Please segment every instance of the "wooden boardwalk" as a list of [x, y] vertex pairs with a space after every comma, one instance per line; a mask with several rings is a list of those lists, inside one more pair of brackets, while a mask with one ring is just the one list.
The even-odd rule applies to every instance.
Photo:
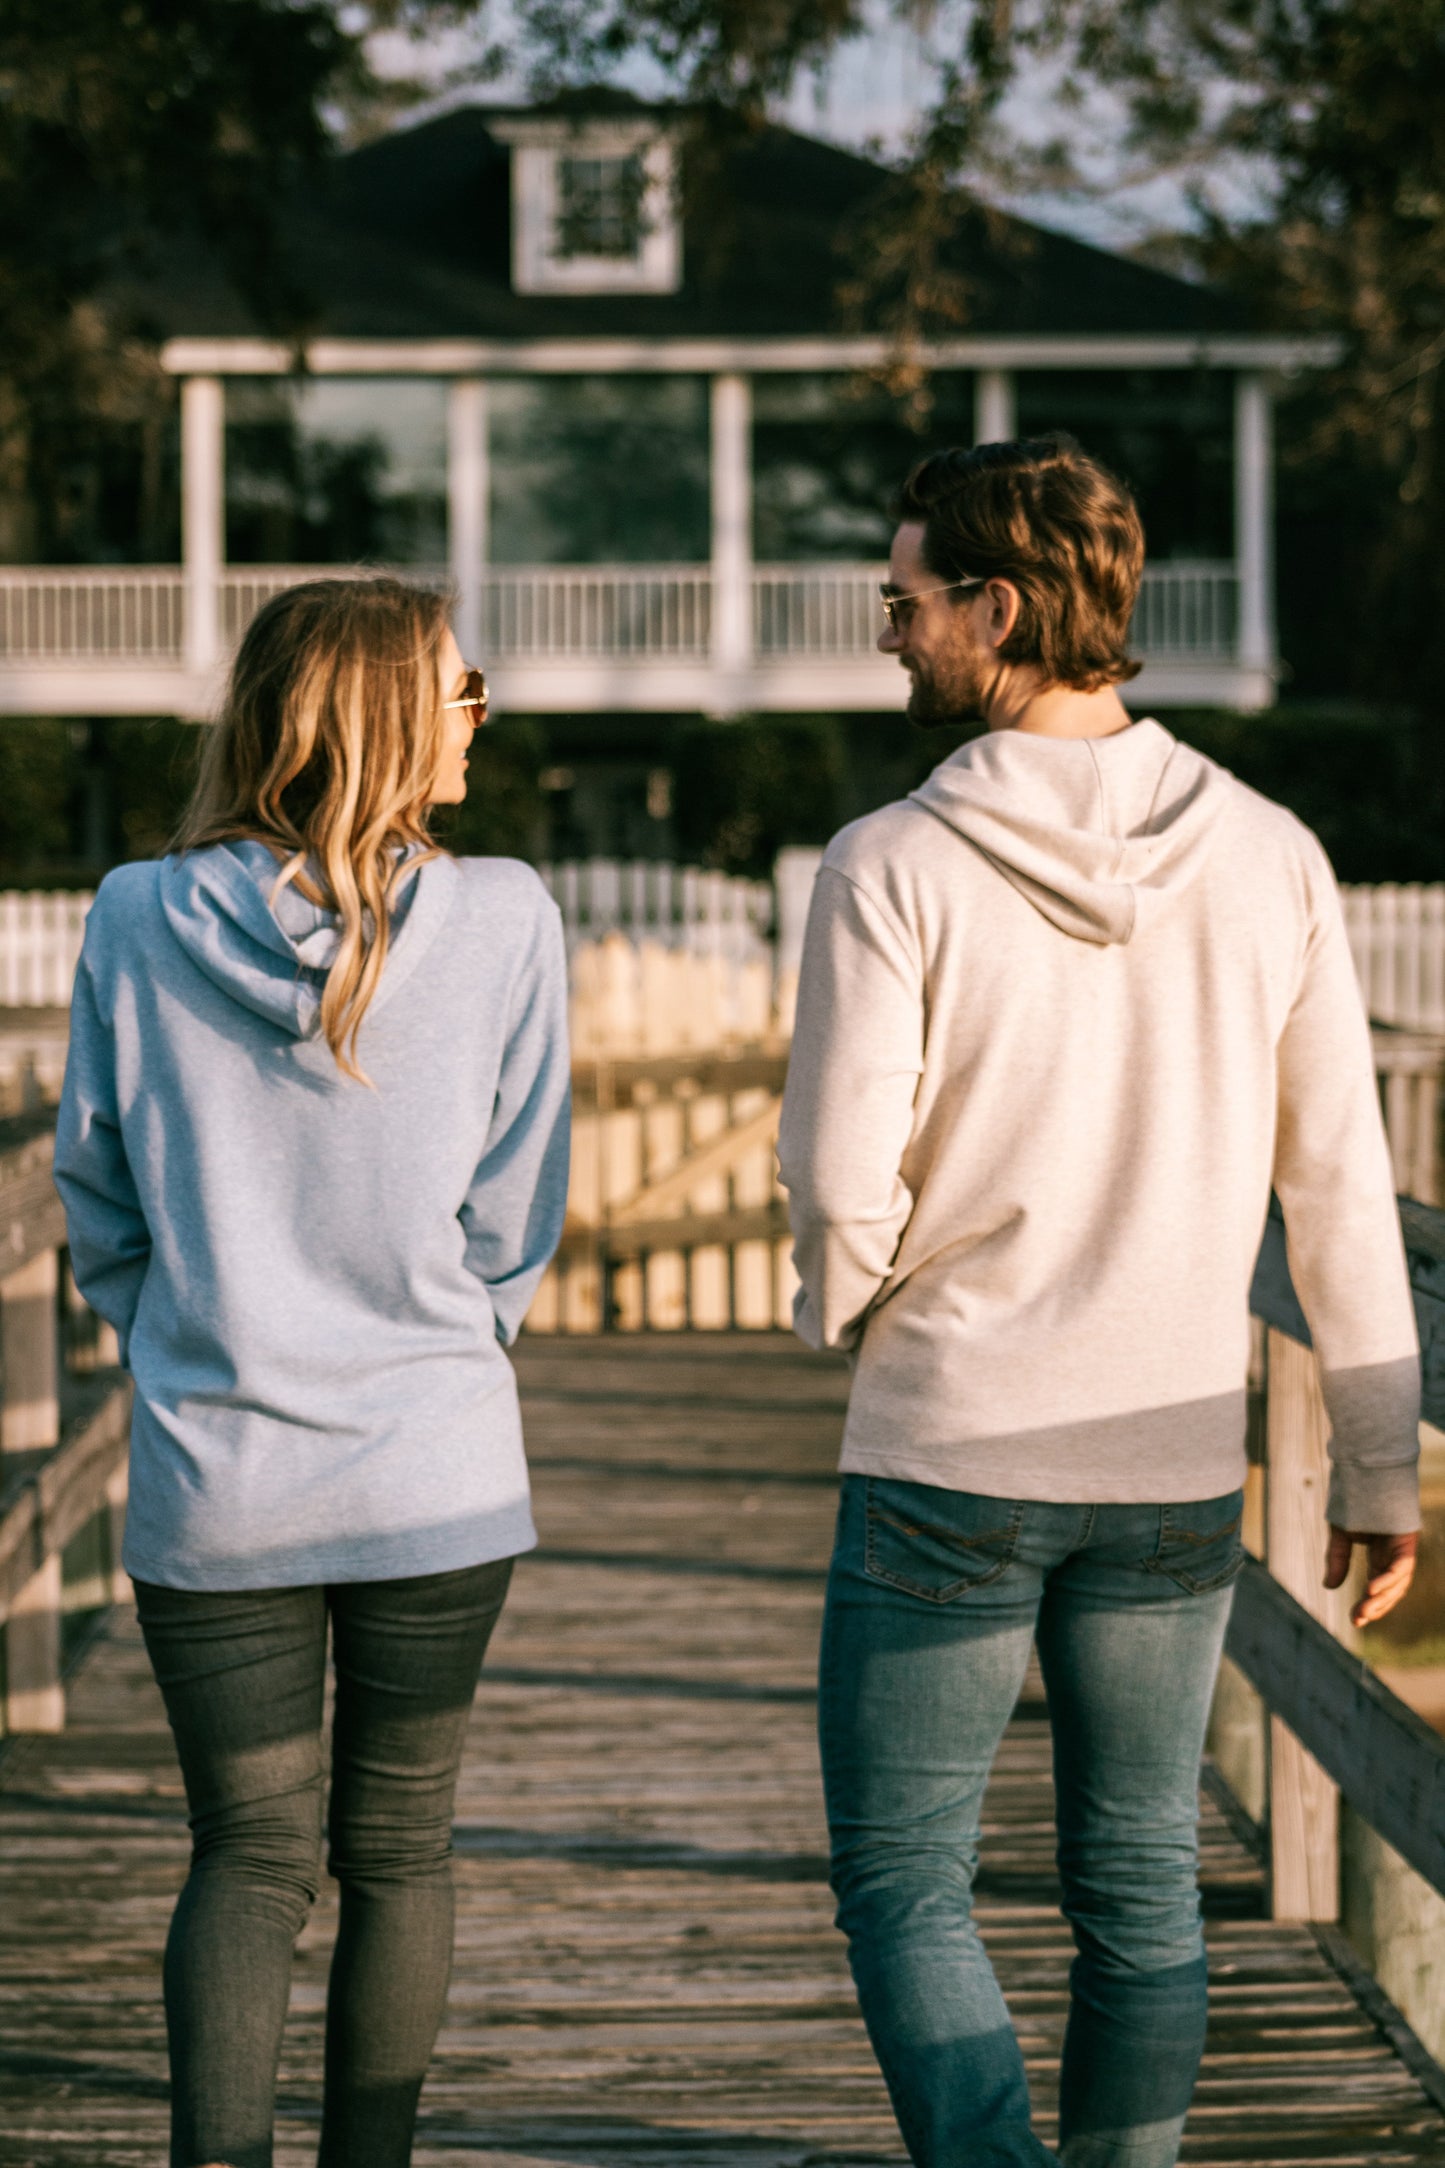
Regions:
[[[904, 2158], [855, 2008], [827, 1889], [811, 1688], [845, 1375], [779, 1335], [526, 1342], [520, 1354], [544, 1548], [522, 1565], [480, 1689], [458, 1804], [459, 1939], [450, 2011], [424, 2101], [417, 2168], [663, 2168], [868, 2168]], [[179, 1780], [132, 1617], [115, 1613], [73, 1681], [65, 1735], [10, 1743], [0, 1754], [0, 2163], [19, 2168], [161, 2168], [166, 2122], [159, 1955], [187, 1850]], [[1213, 2032], [1183, 2157], [1216, 2165], [1445, 2163], [1445, 2120], [1306, 1929], [1267, 1921], [1256, 1859], [1205, 1788], [1204, 1875], [1214, 1965]], [[1054, 1907], [1048, 1732], [1037, 1699], [1025, 1696], [990, 1790], [979, 1912], [1026, 2046], [1042, 2133], [1050, 2136], [1069, 1944]], [[282, 2085], [278, 2168], [314, 2159], [325, 1966], [335, 1919], [324, 1898], [299, 1953]]]

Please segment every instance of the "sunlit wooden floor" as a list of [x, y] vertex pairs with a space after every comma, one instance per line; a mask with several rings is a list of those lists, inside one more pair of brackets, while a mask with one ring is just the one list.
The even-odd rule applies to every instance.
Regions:
[[[418, 2168], [493, 2167], [655, 2168], [670, 2161], [724, 2168], [859, 2168], [903, 2159], [831, 1921], [813, 1727], [813, 1661], [832, 1515], [844, 1373], [780, 1335], [527, 1342], [520, 1354], [544, 1548], [522, 1566], [478, 1696], [458, 1805], [459, 1940], [450, 2011], [423, 2103]], [[187, 1850], [179, 1778], [131, 1615], [117, 1612], [72, 1683], [68, 1732], [0, 1750], [0, 2162], [11, 2168], [161, 2168], [167, 2130], [159, 1955]], [[1312, 1931], [1265, 1920], [1257, 1861], [1206, 1790], [1204, 1872], [1214, 1965], [1212, 2034], [1184, 2158], [1223, 2165], [1445, 2162], [1445, 2120], [1324, 1956]], [[1037, 1699], [1023, 1701], [991, 1787], [980, 1913], [1031, 2063], [1041, 2134], [1052, 2131], [1053, 2073], [1064, 2019], [1068, 1941], [1054, 1908], [1048, 1728]], [[325, 1969], [334, 1916], [324, 1900], [299, 1952], [283, 2079], [278, 2168], [314, 2159]]]

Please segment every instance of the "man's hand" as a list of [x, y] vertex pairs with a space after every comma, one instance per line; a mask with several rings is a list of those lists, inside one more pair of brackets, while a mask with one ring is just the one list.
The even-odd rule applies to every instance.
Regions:
[[1351, 1622], [1359, 1628], [1383, 1618], [1404, 1596], [1414, 1575], [1419, 1533], [1381, 1534], [1341, 1529], [1330, 1524], [1323, 1586], [1329, 1590], [1340, 1588], [1349, 1573], [1353, 1548], [1358, 1543], [1367, 1547], [1368, 1577], [1365, 1591], [1351, 1612]]

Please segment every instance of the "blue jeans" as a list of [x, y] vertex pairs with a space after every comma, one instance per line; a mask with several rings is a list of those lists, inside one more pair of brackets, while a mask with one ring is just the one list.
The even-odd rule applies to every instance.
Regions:
[[[1187, 1505], [1087, 1505], [1010, 1501], [897, 1480], [845, 1477], [823, 1631], [819, 1716], [834, 1888], [862, 2011], [916, 2168], [1033, 2168], [1059, 2158], [1070, 2168], [1171, 2168], [1203, 2051], [1207, 1976], [1197, 1886], [1197, 1785], [1205, 1728], [1241, 1552], [1241, 1493]], [[971, 1913], [984, 1788], [1036, 1638], [1054, 1734], [1059, 1873], [1076, 1949], [1061, 2078], [1059, 2156], [1032, 2135], [1024, 2062]]]

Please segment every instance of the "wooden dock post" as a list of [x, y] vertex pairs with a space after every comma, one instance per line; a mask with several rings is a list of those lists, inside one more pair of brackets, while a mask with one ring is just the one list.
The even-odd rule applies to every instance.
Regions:
[[[59, 1440], [59, 1280], [57, 1251], [49, 1247], [0, 1281], [0, 1455], [37, 1452], [53, 1447]], [[10, 1732], [57, 1732], [64, 1727], [64, 1694], [61, 1679], [62, 1568], [58, 1550], [45, 1557], [13, 1605], [5, 1625], [5, 1729]]]
[[[1313, 1350], [1273, 1328], [1268, 1332], [1267, 1407], [1266, 1559], [1271, 1574], [1305, 1610], [1327, 1627], [1336, 1628], [1343, 1604], [1322, 1586], [1326, 1534], [1325, 1505], [1328, 1482], [1328, 1430]], [[1270, 1904], [1274, 1918], [1333, 1922], [1339, 1917], [1339, 1801], [1337, 1788], [1278, 1716], [1271, 1716], [1269, 1731]]]

